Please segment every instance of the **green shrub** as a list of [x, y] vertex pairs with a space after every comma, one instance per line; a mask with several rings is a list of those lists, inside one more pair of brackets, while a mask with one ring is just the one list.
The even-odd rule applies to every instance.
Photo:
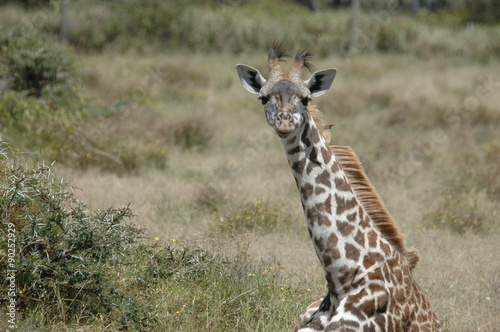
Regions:
[[26, 95], [40, 98], [48, 104], [54, 104], [68, 107], [79, 103], [77, 91], [77, 78], [74, 58], [66, 51], [44, 35], [32, 29], [18, 27], [0, 34], [0, 55], [5, 63], [7, 71], [4, 75], [6, 79], [10, 80], [9, 88], [15, 91], [20, 91]]
[[[116, 272], [124, 263], [124, 256], [128, 255], [135, 243], [143, 237], [143, 230], [126, 222], [132, 215], [128, 207], [93, 211], [87, 208], [83, 202], [76, 200], [70, 188], [56, 180], [48, 166], [41, 165], [37, 168], [30, 168], [10, 162], [2, 154], [0, 162], [0, 208], [2, 233], [7, 234], [8, 228], [14, 229], [16, 254], [14, 262], [16, 293], [16, 305], [22, 315], [42, 314], [47, 321], [86, 322], [105, 317], [124, 327], [140, 327], [147, 326], [153, 322], [147, 305], [124, 289], [116, 276]], [[6, 273], [0, 276], [2, 294], [7, 294]], [[7, 243], [2, 240], [0, 248], [3, 257], [7, 251]], [[8, 261], [2, 260], [0, 268], [4, 271], [9, 270]], [[8, 299], [2, 297], [1, 301], [3, 306]]]

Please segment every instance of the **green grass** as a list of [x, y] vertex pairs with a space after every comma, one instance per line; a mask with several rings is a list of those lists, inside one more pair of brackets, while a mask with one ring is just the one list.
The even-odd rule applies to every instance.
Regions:
[[[28, 201], [19, 198], [17, 210], [2, 208], [2, 219], [36, 216], [80, 226], [79, 234], [104, 228], [109, 217], [129, 207], [119, 227], [129, 226], [129, 220], [145, 231], [145, 237], [118, 243], [119, 238], [96, 238], [101, 249], [125, 246], [120, 256], [89, 263], [89, 280], [101, 280], [102, 295], [114, 304], [111, 308], [72, 301], [62, 277], [42, 291], [50, 301], [34, 300], [27, 291], [38, 291], [27, 281], [19, 299], [32, 306], [20, 315], [19, 326], [25, 330], [82, 331], [118, 330], [128, 325], [130, 330], [206, 331], [290, 331], [300, 313], [325, 292], [324, 279], [308, 235], [294, 182], [278, 139], [267, 127], [259, 102], [241, 88], [233, 65], [244, 62], [266, 72], [266, 49], [274, 39], [285, 39], [293, 48], [312, 47], [316, 68], [338, 67], [338, 74], [330, 92], [314, 101], [333, 124], [333, 143], [352, 146], [410, 244], [422, 253], [415, 277], [429, 295], [445, 331], [494, 331], [499, 323], [498, 264], [499, 130], [498, 26], [475, 26], [473, 32], [458, 24], [449, 26], [433, 22], [428, 13], [414, 18], [399, 13], [385, 24], [376, 26], [363, 49], [352, 54], [345, 51], [350, 13], [324, 11], [313, 15], [300, 7], [282, 2], [248, 1], [238, 7], [208, 5], [178, 12], [172, 20], [161, 19], [164, 8], [143, 8], [135, 19], [120, 22], [132, 4], [127, 2], [114, 13], [110, 3], [87, 9], [82, 1], [73, 7], [74, 27], [68, 48], [57, 46], [58, 12], [25, 11], [15, 7], [0, 7], [0, 21], [3, 26], [36, 22], [33, 28], [50, 40], [47, 45], [65, 54], [73, 53], [77, 88], [77, 109], [46, 105], [39, 97], [9, 88], [2, 94], [0, 114], [22, 114], [21, 120], [2, 121], [1, 139], [10, 143], [2, 158], [2, 204], [8, 204], [16, 183], [8, 181], [24, 176], [35, 186]], [[61, 253], [72, 241], [54, 225], [47, 236], [58, 236]], [[42, 160], [52, 164], [50, 182], [36, 166]], [[86, 229], [74, 216], [75, 211], [87, 216], [90, 223]], [[374, 20], [368, 11], [361, 20], [363, 30]], [[0, 68], [4, 77], [8, 63], [2, 48]], [[41, 263], [44, 255], [26, 255], [26, 259]], [[62, 178], [73, 186], [73, 193], [59, 184]], [[284, 5], [290, 16], [275, 15]], [[58, 267], [60, 274], [76, 272], [77, 267], [67, 270]], [[83, 117], [73, 117], [74, 109], [85, 111]], [[47, 197], [61, 197], [57, 205]], [[84, 252], [92, 259], [92, 249]]]

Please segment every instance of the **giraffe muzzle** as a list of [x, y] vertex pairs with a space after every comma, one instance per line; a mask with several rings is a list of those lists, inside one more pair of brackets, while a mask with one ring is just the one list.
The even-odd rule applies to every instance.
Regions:
[[283, 138], [288, 136], [294, 129], [295, 128], [294, 119], [291, 113], [292, 112], [284, 111], [279, 113], [278, 112], [275, 123], [276, 127], [276, 131], [279, 136]]

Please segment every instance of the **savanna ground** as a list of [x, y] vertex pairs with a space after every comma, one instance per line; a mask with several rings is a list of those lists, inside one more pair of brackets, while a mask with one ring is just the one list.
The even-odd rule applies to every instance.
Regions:
[[[131, 46], [123, 35], [109, 45], [84, 53], [78, 39], [65, 48], [75, 53], [77, 74], [81, 77], [80, 98], [89, 101], [89, 116], [71, 124], [90, 133], [82, 137], [104, 144], [86, 143], [84, 153], [66, 162], [51, 158], [49, 147], [18, 149], [9, 136], [21, 141], [30, 134], [4, 130], [4, 139], [13, 147], [15, 158], [22, 159], [29, 151], [29, 163], [56, 160], [51, 171], [71, 185], [76, 197], [93, 210], [129, 206], [134, 216], [129, 220], [146, 230], [146, 254], [135, 252], [130, 262], [113, 276], [137, 298], [146, 303], [153, 318], [145, 325], [120, 324], [111, 317], [113, 311], [65, 316], [65, 297], [61, 297], [55, 315], [42, 300], [19, 317], [19, 329], [93, 331], [116, 330], [124, 326], [140, 330], [191, 331], [290, 331], [300, 313], [310, 303], [325, 294], [325, 282], [307, 232], [296, 188], [279, 140], [266, 124], [260, 103], [240, 86], [235, 69], [237, 63], [249, 64], [266, 73], [266, 40], [252, 50], [230, 39], [231, 34], [211, 41], [219, 47], [209, 48], [210, 32], [191, 26], [190, 34], [182, 37], [190, 47], [167, 47], [139, 44]], [[332, 143], [352, 146], [362, 161], [366, 172], [404, 234], [408, 245], [418, 248], [421, 259], [415, 271], [417, 281], [428, 294], [445, 331], [500, 331], [500, 73], [498, 27], [451, 27], [434, 23], [433, 17], [412, 17], [400, 12], [382, 22], [365, 12], [361, 26], [378, 31], [366, 30], [363, 47], [351, 52], [330, 50], [337, 40], [347, 39], [349, 13], [328, 11], [312, 14], [295, 5], [281, 4], [304, 23], [314, 14], [318, 23], [307, 27], [316, 38], [317, 54], [315, 68], [335, 67], [339, 70], [331, 90], [315, 101], [328, 123], [334, 122]], [[197, 17], [213, 30], [217, 19], [231, 28], [230, 16], [253, 32], [247, 13], [261, 13], [249, 6], [213, 10], [197, 7], [183, 17]], [[141, 265], [165, 249], [172, 260], [158, 260], [158, 275], [145, 279]], [[12, 6], [0, 10], [4, 23], [33, 16]], [[284, 33], [276, 33], [294, 47], [302, 42]], [[170, 274], [168, 264], [181, 266]], [[50, 311], [54, 316], [53, 320], [43, 316]], [[255, 20], [266, 21], [264, 13]], [[51, 24], [41, 23], [50, 32]], [[262, 26], [270, 31], [276, 26]]]

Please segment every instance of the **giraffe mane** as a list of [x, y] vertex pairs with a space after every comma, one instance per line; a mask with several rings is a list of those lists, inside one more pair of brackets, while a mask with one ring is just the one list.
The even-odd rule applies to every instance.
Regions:
[[350, 184], [356, 196], [360, 201], [366, 212], [371, 218], [384, 237], [405, 257], [410, 268], [413, 269], [419, 260], [419, 256], [418, 251], [414, 248], [406, 248], [405, 243], [404, 236], [401, 232], [376, 191], [370, 182], [364, 171], [360, 161], [357, 156], [351, 148], [347, 146], [330, 145], [331, 149], [345, 173]]

